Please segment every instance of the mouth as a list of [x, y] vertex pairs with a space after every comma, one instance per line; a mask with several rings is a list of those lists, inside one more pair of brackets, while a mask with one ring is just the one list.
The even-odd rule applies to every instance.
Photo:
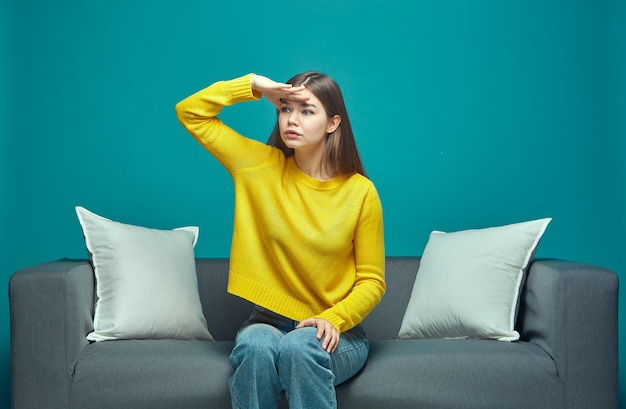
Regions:
[[299, 137], [300, 135], [300, 133], [299, 133], [294, 130], [288, 130], [284, 132], [285, 137], [289, 139], [294, 139]]

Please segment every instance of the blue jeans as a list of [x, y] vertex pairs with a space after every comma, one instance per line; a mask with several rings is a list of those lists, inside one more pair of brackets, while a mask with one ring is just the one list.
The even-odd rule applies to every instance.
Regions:
[[358, 372], [366, 362], [369, 346], [363, 328], [359, 325], [341, 334], [337, 349], [330, 354], [321, 347], [322, 340], [316, 339], [317, 327], [307, 327], [295, 330], [297, 322], [257, 306], [254, 310], [250, 318], [238, 332], [230, 359], [234, 372], [229, 381], [233, 409], [272, 409], [277, 408], [283, 390], [291, 408], [306, 409], [337, 408], [334, 386], [346, 381]]

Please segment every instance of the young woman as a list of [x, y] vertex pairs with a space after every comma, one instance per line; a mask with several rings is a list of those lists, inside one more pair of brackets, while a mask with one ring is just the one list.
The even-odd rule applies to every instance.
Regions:
[[[363, 170], [340, 89], [330, 77], [316, 72], [307, 72], [294, 77], [286, 83], [276, 82], [266, 77], [251, 74], [232, 80], [218, 82], [178, 103], [176, 109], [180, 122], [228, 171], [235, 182], [235, 214], [228, 291], [255, 304], [252, 314], [238, 333], [230, 359], [234, 372], [230, 380], [232, 408], [277, 408], [283, 390], [291, 408], [336, 408], [335, 386], [356, 374], [366, 362], [369, 347], [361, 322], [380, 300], [385, 291], [382, 207], [376, 189]], [[259, 100], [264, 95], [278, 110], [278, 120], [267, 145], [242, 136], [224, 124], [216, 117], [224, 107], [243, 101]]]

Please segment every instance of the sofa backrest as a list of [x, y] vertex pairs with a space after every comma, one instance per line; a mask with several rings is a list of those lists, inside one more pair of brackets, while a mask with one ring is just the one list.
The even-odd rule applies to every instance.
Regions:
[[233, 340], [242, 323], [248, 318], [252, 310], [252, 305], [248, 302], [227, 292], [227, 288], [229, 265], [229, 260], [224, 258], [197, 258], [196, 265], [200, 297], [204, 315], [207, 321], [209, 331], [216, 340]]
[[416, 275], [418, 270], [420, 257], [386, 257], [385, 278], [387, 287], [386, 292], [378, 305], [366, 318], [363, 324], [370, 340], [387, 339], [396, 339], [411, 295]]
[[[218, 258], [214, 259], [200, 258], [196, 260], [199, 288], [204, 314], [207, 320], [209, 330], [216, 340], [233, 340], [242, 323], [248, 318], [252, 310], [252, 305], [247, 301], [227, 293], [228, 269], [228, 259]], [[386, 277], [387, 291], [380, 303], [364, 321], [364, 326], [370, 340], [383, 339], [393, 339], [397, 337], [405, 310], [407, 306], [419, 264], [419, 257], [386, 257]]]

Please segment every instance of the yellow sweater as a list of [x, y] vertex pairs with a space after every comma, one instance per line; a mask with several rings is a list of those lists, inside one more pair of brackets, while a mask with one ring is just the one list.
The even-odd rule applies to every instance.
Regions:
[[240, 102], [259, 99], [261, 95], [253, 93], [250, 83], [251, 74], [234, 80], [218, 82], [178, 103], [175, 108], [180, 122], [228, 171], [234, 180], [235, 194], [235, 214], [228, 291], [277, 313], [297, 321], [313, 317], [327, 319], [342, 333], [360, 323], [377, 304], [385, 292], [384, 271], [384, 248], [382, 210], [378, 194], [370, 180], [360, 174], [340, 175], [328, 181], [321, 181], [310, 177], [298, 168], [292, 157], [288, 158], [278, 149], [242, 136], [224, 124], [216, 116], [224, 107]]

